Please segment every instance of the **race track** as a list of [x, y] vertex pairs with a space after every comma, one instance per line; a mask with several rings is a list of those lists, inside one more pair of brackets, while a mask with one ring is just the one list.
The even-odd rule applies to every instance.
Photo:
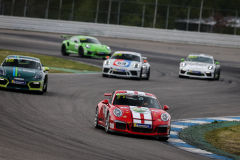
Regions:
[[[162, 105], [168, 105], [170, 108], [169, 112], [173, 120], [193, 118], [229, 116], [240, 116], [239, 106], [240, 102], [240, 68], [236, 68], [240, 65], [239, 54], [236, 49], [184, 45], [116, 39], [98, 38], [105, 44], [109, 44], [113, 51], [120, 50], [128, 50], [141, 52], [145, 57], [146, 55], [151, 66], [151, 76], [149, 81], [144, 80], [140, 81], [127, 79], [113, 78], [102, 78], [101, 74], [49, 74], [49, 89], [46, 94], [41, 95], [18, 91], [0, 90], [0, 159], [23, 160], [50, 160], [103, 159], [168, 159], [172, 160], [201, 159], [210, 159], [208, 158], [193, 154], [173, 147], [164, 142], [159, 141], [153, 138], [130, 136], [118, 134], [106, 134], [104, 129], [95, 129], [93, 125], [95, 108], [98, 102], [104, 99], [104, 93], [119, 89], [138, 90], [152, 93], [156, 95]], [[61, 56], [60, 49], [61, 39], [59, 34], [53, 34], [4, 30], [0, 30], [0, 48], [49, 55], [76, 60], [100, 66], [102, 65], [103, 60], [99, 59], [87, 58], [82, 59], [74, 55], [67, 57]], [[178, 69], [181, 56], [184, 57], [193, 52], [197, 53], [216, 54], [215, 58], [219, 60], [222, 67], [221, 77], [219, 81], [178, 78]], [[234, 62], [234, 67], [229, 67], [230, 62]]]

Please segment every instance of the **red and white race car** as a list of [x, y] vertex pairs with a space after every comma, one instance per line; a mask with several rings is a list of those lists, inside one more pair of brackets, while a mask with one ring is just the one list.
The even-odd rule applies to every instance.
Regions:
[[152, 136], [157, 137], [164, 141], [168, 140], [170, 133], [171, 117], [165, 110], [170, 109], [166, 105], [162, 108], [156, 97], [152, 94], [138, 91], [117, 90], [112, 93], [105, 93], [105, 96], [109, 96], [109, 98], [102, 101], [97, 105], [95, 113], [95, 127], [98, 128], [99, 126], [104, 127], [106, 132], [117, 132], [133, 134], [137, 135]]

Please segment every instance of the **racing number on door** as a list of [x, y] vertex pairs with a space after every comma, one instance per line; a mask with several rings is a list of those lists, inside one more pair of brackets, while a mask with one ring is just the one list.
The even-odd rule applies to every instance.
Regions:
[[107, 114], [107, 106], [105, 104], [103, 107], [103, 114], [106, 118]]
[[78, 49], [78, 44], [75, 44], [75, 49]]

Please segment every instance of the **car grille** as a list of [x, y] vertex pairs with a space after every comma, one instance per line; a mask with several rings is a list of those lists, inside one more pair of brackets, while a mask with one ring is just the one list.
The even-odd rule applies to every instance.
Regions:
[[109, 69], [110, 68], [104, 68], [103, 72], [108, 73]]
[[116, 128], [119, 129], [125, 130], [126, 128], [126, 124], [124, 123], [117, 123], [116, 121]]
[[10, 83], [9, 82], [8, 87], [24, 88], [25, 88], [29, 89], [28, 85], [22, 85]]
[[137, 71], [130, 71], [133, 76], [137, 76]]
[[213, 75], [210, 73], [206, 73], [206, 75], [211, 77]]
[[153, 129], [143, 128], [131, 127], [131, 130], [134, 132], [147, 133], [152, 133], [153, 131]]
[[188, 75], [201, 76], [203, 76], [203, 74], [199, 73], [192, 73], [188, 72]]
[[158, 127], [157, 133], [166, 133], [167, 131], [167, 127]]
[[40, 88], [40, 83], [38, 84], [33, 84], [33, 82], [32, 82], [29, 84], [31, 88]]
[[6, 85], [8, 81], [4, 79], [5, 80], [0, 80], [0, 85]]
[[181, 70], [180, 73], [184, 74], [186, 71]]
[[117, 72], [113, 71], [113, 74], [123, 75], [127, 75], [127, 73], [125, 72]]

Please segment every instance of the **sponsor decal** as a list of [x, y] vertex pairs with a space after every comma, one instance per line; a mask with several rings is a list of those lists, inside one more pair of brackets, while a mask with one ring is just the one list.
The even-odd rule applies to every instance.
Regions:
[[[122, 97], [125, 98], [125, 94], [123, 94], [117, 93], [116, 95], [118, 100], [119, 99]], [[122, 108], [122, 107], [121, 106], [121, 108]]]
[[127, 118], [126, 114], [124, 117], [123, 115], [123, 118]]
[[125, 70], [119, 69], [114, 69], [115, 72], [125, 72]]
[[161, 119], [156, 119], [159, 121], [161, 121]]
[[145, 128], [152, 128], [152, 125], [148, 124], [142, 124], [134, 123], [134, 127]]
[[125, 67], [129, 67], [132, 61], [128, 60], [119, 59], [115, 60], [113, 64], [114, 66]]
[[120, 107], [123, 108], [129, 108], [127, 107]]
[[130, 112], [126, 112], [124, 113], [128, 113]]
[[75, 44], [75, 49], [78, 49], [78, 44]]
[[110, 123], [110, 128], [114, 128], [114, 123]]
[[6, 59], [6, 62], [14, 62], [14, 59]]
[[147, 124], [152, 125], [152, 115], [150, 110], [149, 109], [149, 108], [144, 107], [130, 106], [130, 110], [132, 111], [133, 123], [140, 124]]
[[25, 85], [27, 83], [25, 81], [13, 80], [12, 79], [12, 83], [17, 84]]
[[136, 107], [132, 107], [134, 108], [131, 108], [131, 110], [136, 112], [141, 113], [149, 112], [151, 111], [147, 108], [145, 107], [138, 107], [140, 108]]

